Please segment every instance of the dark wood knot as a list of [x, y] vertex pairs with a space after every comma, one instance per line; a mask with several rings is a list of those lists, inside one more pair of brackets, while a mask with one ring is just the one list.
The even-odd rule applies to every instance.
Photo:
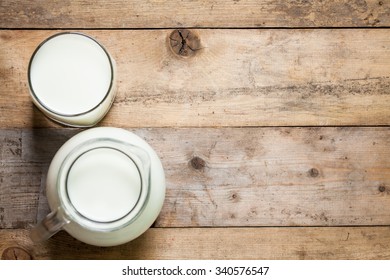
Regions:
[[201, 48], [202, 50], [200, 39], [198, 35], [193, 31], [186, 29], [177, 29], [172, 32], [169, 37], [169, 44], [171, 49], [175, 54], [186, 58], [194, 56]]
[[319, 176], [319, 172], [318, 169], [314, 168], [311, 168], [308, 173], [309, 173], [309, 176], [314, 178]]
[[386, 187], [382, 185], [380, 186], [378, 187], [380, 188], [378, 188], [380, 192], [385, 192], [386, 191]]
[[201, 170], [202, 169], [206, 166], [206, 162], [201, 158], [197, 156], [194, 156], [191, 160], [190, 162], [192, 167], [197, 170]]
[[32, 258], [32, 256], [25, 250], [21, 248], [17, 247], [9, 247], [4, 250], [1, 257], [2, 260], [31, 260]]

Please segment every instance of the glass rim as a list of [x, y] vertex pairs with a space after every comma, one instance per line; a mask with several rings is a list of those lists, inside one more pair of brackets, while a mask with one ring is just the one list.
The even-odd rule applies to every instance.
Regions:
[[[66, 32], [61, 32], [50, 36], [41, 42], [36, 48], [31, 56], [28, 66], [28, 81], [29, 87], [31, 94], [36, 101], [46, 110], [52, 114], [56, 116], [63, 117], [76, 117], [85, 115], [93, 111], [106, 101], [110, 94], [112, 90], [114, 81], [114, 67], [112, 59], [109, 53], [103, 45], [99, 43], [96, 39], [86, 34], [79, 32], [68, 31]], [[88, 38], [94, 42], [103, 50], [107, 57], [110, 65], [110, 75], [111, 73], [110, 84], [106, 93], [100, 102], [92, 108], [86, 111], [80, 113], [72, 114], [68, 114], [60, 113], [50, 108], [42, 102], [42, 101], [36, 94], [33, 88], [31, 80], [31, 70], [32, 64], [36, 54], [41, 48], [45, 44], [52, 39], [59, 36], [66, 35], [70, 35], [70, 34], [82, 36]]]
[[[66, 171], [65, 180], [65, 189], [66, 195], [70, 205], [75, 212], [79, 215], [88, 220], [94, 223], [104, 224], [108, 224], [113, 223], [119, 221], [124, 218], [128, 215], [135, 209], [141, 198], [141, 195], [144, 188], [144, 183], [142, 179], [142, 174], [139, 166], [138, 165], [129, 155], [117, 148], [110, 147], [104, 146], [100, 146], [98, 147], [94, 147], [82, 152], [82, 153], [78, 154], [76, 158], [73, 160], [69, 167]], [[126, 156], [127, 158], [131, 160], [137, 169], [138, 175], [140, 179], [140, 192], [137, 199], [135, 204], [134, 205], [127, 213], [116, 219], [108, 221], [97, 221], [90, 218], [89, 218], [81, 213], [74, 205], [69, 195], [68, 187], [68, 183], [69, 175], [71, 171], [73, 166], [77, 161], [79, 159], [84, 155], [89, 152], [93, 151], [99, 149], [111, 149], [117, 151], [122, 154]]]
[[[148, 170], [143, 170], [139, 163], [135, 160], [126, 152], [118, 148], [106, 145], [99, 145], [95, 147], [87, 147], [90, 146], [97, 142], [110, 141], [114, 143], [143, 150], [143, 148], [116, 139], [108, 138], [95, 138], [80, 144], [71, 150], [63, 161], [58, 172], [57, 181], [57, 193], [59, 200], [61, 206], [70, 220], [82, 227], [96, 231], [103, 231], [110, 232], [125, 227], [130, 224], [143, 212], [149, 199], [150, 193], [150, 177], [151, 167], [149, 162]], [[88, 152], [100, 148], [106, 148], [113, 149], [126, 155], [135, 165], [139, 174], [141, 191], [136, 203], [129, 212], [117, 219], [110, 221], [106, 221], [102, 222], [91, 219], [80, 213], [73, 204], [68, 194], [67, 184], [69, 173], [74, 163], [83, 155]], [[143, 164], [141, 159], [135, 153], [142, 165]], [[137, 211], [136, 215], [131, 215], [136, 209]], [[150, 161], [149, 155], [145, 152], [149, 161]], [[84, 147], [88, 148], [79, 152]], [[119, 222], [124, 221], [124, 223]]]

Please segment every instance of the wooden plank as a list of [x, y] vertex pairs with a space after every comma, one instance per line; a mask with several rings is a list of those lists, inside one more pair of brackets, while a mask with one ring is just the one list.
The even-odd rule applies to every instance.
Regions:
[[[279, 30], [194, 30], [199, 36], [203, 47], [191, 58], [183, 59], [174, 54], [167, 45], [172, 30], [86, 31], [105, 45], [117, 61], [118, 75], [118, 93], [112, 109], [100, 125], [109, 126], [129, 127], [268, 126], [349, 125], [390, 125], [390, 67], [390, 38], [388, 29]], [[28, 94], [26, 70], [30, 56], [38, 44], [56, 31], [9, 31], [0, 31], [0, 127], [50, 127], [55, 125], [33, 107]]]
[[0, 228], [27, 228], [36, 223], [37, 214], [39, 199], [39, 192], [42, 187], [41, 185], [43, 170], [48, 171], [39, 165], [31, 164], [9, 163], [5, 164], [1, 161], [0, 166]]
[[[119, 246], [106, 248], [89, 246], [74, 239], [64, 232], [59, 233], [46, 242], [39, 244], [32, 244], [28, 237], [28, 230], [0, 230], [0, 255], [5, 259], [14, 258], [35, 259], [390, 259], [390, 227], [337, 227], [335, 228], [200, 228], [150, 229], [139, 238], [129, 243]], [[17, 253], [10, 254], [9, 251]]]
[[35, 1], [8, 0], [0, 2], [0, 28], [165, 28], [188, 27], [357, 27], [390, 26], [390, 5], [389, 1], [368, 0], [364, 1], [352, 0], [311, 1], [255, 0], [223, 0], [207, 1], [203, 0], [167, 1], [136, 1], [118, 0], [101, 2], [98, 6], [94, 1], [79, 0], [73, 1]]
[[2, 130], [0, 134], [0, 162], [11, 161], [20, 161], [21, 157], [21, 150], [22, 142], [21, 131], [19, 130]]
[[[166, 199], [161, 213], [155, 224], [156, 227], [249, 226], [323, 226], [363, 225], [390, 225], [390, 127], [369, 127], [329, 128], [184, 128], [180, 129], [166, 128], [140, 129], [132, 130], [152, 145], [161, 158], [166, 173], [167, 185]], [[44, 172], [57, 148], [79, 130], [67, 129], [23, 129], [22, 134], [22, 149], [21, 156], [15, 156], [15, 160], [1, 162], [5, 176], [14, 176], [24, 178], [28, 192], [24, 197], [19, 185], [7, 180], [1, 184], [5, 209], [10, 213], [20, 213], [17, 207], [25, 205], [33, 205], [31, 211], [39, 216], [38, 220], [48, 213], [47, 203], [44, 199], [43, 181], [39, 192], [39, 172]], [[31, 215], [14, 214], [3, 217], [2, 228], [14, 228], [13, 222], [18, 219], [26, 223], [34, 223], [37, 219]], [[15, 206], [9, 195], [17, 191], [21, 194], [20, 203]], [[37, 177], [28, 169], [23, 173], [20, 166], [33, 169], [37, 168]]]

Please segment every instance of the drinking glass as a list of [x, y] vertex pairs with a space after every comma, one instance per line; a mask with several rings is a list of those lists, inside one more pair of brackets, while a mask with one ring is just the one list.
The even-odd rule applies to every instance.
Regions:
[[65, 32], [53, 35], [42, 42], [33, 53], [28, 66], [28, 84], [33, 103], [49, 118], [63, 124], [76, 127], [90, 127], [99, 122], [109, 110], [115, 97], [116, 91], [115, 85], [116, 81], [115, 61], [109, 53], [99, 42], [87, 35], [75, 32]]

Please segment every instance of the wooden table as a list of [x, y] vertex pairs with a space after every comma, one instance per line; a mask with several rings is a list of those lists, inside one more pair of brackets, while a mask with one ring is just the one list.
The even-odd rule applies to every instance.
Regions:
[[[390, 259], [390, 0], [284, 1], [280, 0], [142, 1], [25, 1], [3, 0], [0, 5], [0, 255], [2, 259], [318, 259]], [[153, 227], [135, 241], [118, 247], [102, 248], [85, 245], [62, 232], [43, 244], [31, 244], [27, 230], [49, 212], [45, 194], [45, 178], [48, 166], [56, 150], [79, 130], [60, 126], [48, 120], [33, 106], [29, 96], [26, 78], [29, 58], [39, 42], [60, 30], [78, 30], [93, 36], [109, 50], [118, 64], [118, 94], [112, 109], [99, 126], [123, 127], [138, 134], [153, 146], [161, 158], [166, 172], [167, 186], [166, 200], [161, 213]]]

